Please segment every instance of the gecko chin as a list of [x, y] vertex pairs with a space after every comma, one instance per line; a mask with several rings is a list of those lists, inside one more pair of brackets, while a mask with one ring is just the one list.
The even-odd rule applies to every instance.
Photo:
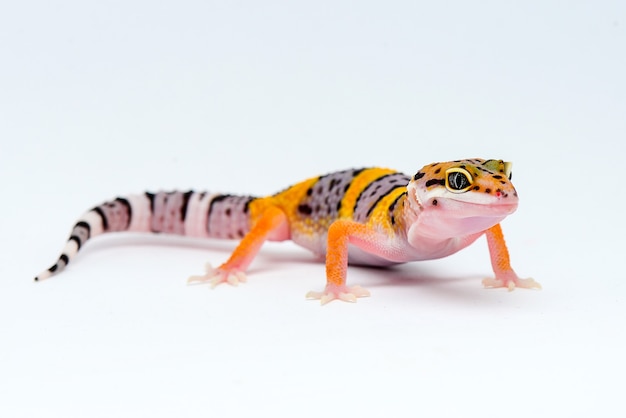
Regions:
[[453, 236], [460, 236], [474, 234], [488, 229], [502, 221], [506, 215], [500, 216], [479, 216], [456, 218], [448, 218], [445, 222], [445, 226], [441, 226]]

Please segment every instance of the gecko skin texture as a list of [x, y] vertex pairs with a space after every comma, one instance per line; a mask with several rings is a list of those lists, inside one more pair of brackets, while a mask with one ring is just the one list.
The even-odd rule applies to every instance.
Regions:
[[501, 221], [517, 209], [518, 195], [511, 181], [511, 163], [500, 160], [474, 159], [428, 164], [411, 177], [390, 169], [382, 168], [350, 169], [308, 179], [267, 197], [240, 196], [189, 191], [160, 192], [120, 197], [95, 207], [78, 219], [62, 252], [54, 265], [37, 276], [35, 280], [45, 279], [62, 271], [87, 240], [103, 233], [127, 231], [161, 233], [198, 237], [241, 240], [227, 261], [215, 269], [208, 266], [205, 275], [189, 277], [189, 282], [209, 282], [213, 287], [221, 283], [237, 284], [246, 280], [245, 272], [265, 242], [291, 240], [325, 260], [327, 282], [322, 292], [308, 292], [307, 298], [318, 299], [324, 304], [335, 299], [353, 302], [359, 297], [369, 296], [369, 292], [358, 286], [349, 287], [346, 283], [348, 263], [382, 267], [405, 262], [443, 258], [466, 247], [485, 234], [495, 277], [483, 280], [483, 286], [497, 288], [541, 288], [533, 279], [520, 279], [512, 268], [500, 225]]

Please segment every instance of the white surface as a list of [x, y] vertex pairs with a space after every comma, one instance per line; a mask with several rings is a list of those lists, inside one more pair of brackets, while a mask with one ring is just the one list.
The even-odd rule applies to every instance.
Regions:
[[[625, 294], [622, 156], [626, 131], [626, 7], [624, 2], [446, 2], [309, 2], [309, 6], [290, 2], [32, 2], [6, 2], [0, 8], [0, 178], [2, 182], [0, 292], [0, 417], [275, 416], [588, 416], [617, 417], [626, 414], [623, 396], [626, 302]], [[503, 158], [514, 161], [514, 180], [521, 197], [521, 209], [503, 223], [517, 273], [540, 280], [543, 291], [482, 290], [479, 279], [491, 273], [485, 241], [447, 259], [386, 270], [349, 269], [349, 282], [370, 288], [373, 296], [354, 305], [336, 302], [322, 308], [303, 297], [306, 291], [324, 286], [324, 268], [306, 252], [288, 244], [267, 245], [253, 266], [248, 283], [237, 288], [185, 286], [186, 276], [201, 272], [204, 261], [223, 262], [235, 244], [120, 235], [91, 242], [62, 276], [36, 285], [30, 279], [55, 259], [77, 215], [102, 200], [129, 192], [187, 187], [264, 195], [311, 175], [353, 166], [386, 165], [412, 173], [428, 162], [467, 157]]]

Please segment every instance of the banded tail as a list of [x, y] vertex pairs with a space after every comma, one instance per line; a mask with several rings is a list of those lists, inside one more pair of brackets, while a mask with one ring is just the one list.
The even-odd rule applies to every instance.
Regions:
[[35, 277], [35, 281], [43, 280], [61, 272], [89, 239], [105, 233], [118, 232], [146, 232], [171, 234], [195, 237], [206, 237], [228, 239], [240, 239], [250, 230], [249, 204], [257, 198], [250, 196], [237, 196], [189, 191], [173, 191], [169, 192], [148, 193], [119, 197], [95, 207], [79, 218], [72, 230], [65, 246], [55, 264]]

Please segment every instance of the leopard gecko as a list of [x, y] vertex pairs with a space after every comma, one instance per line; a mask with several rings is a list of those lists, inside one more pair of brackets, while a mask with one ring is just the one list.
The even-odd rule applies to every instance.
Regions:
[[524, 288], [541, 288], [535, 280], [519, 278], [512, 268], [500, 224], [505, 217], [515, 211], [518, 205], [518, 195], [511, 181], [511, 163], [500, 160], [474, 159], [428, 164], [411, 177], [391, 169], [379, 168], [349, 169], [307, 179], [270, 196], [258, 197], [188, 191], [147, 193], [116, 198], [87, 211], [76, 223], [65, 246], [55, 264], [34, 279], [45, 279], [63, 270], [87, 240], [103, 233], [127, 231], [175, 234], [188, 236], [241, 240], [227, 261], [214, 269], [208, 265], [204, 275], [190, 277], [189, 282], [209, 282], [213, 287], [221, 283], [237, 284], [246, 281], [245, 272], [265, 241], [292, 241], [325, 259], [327, 286], [320, 292], [309, 292], [306, 298], [319, 299], [323, 305], [335, 299], [354, 302], [360, 297], [369, 296], [369, 292], [361, 287], [346, 285], [348, 263], [376, 266], [442, 258], [466, 247], [485, 234], [495, 277], [483, 280], [485, 287]]

